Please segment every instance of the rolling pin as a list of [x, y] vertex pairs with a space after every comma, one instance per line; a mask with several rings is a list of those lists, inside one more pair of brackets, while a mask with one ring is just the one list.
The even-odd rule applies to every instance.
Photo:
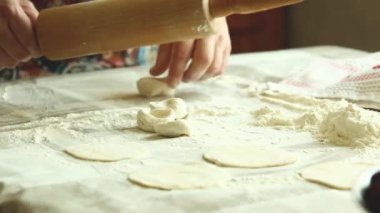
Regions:
[[166, 43], [206, 37], [216, 33], [218, 29], [215, 18], [227, 16], [233, 14], [240, 14], [253, 13], [298, 3], [303, 0], [95, 0], [87, 2], [42, 10], [36, 23], [36, 34], [43, 55], [52, 60], [58, 60], [127, 49], [127, 48]]

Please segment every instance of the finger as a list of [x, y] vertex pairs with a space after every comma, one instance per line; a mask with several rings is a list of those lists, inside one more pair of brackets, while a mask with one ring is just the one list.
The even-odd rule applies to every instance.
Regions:
[[185, 72], [186, 68], [191, 57], [191, 53], [193, 49], [194, 43], [193, 39], [192, 41], [187, 41], [178, 43], [173, 45], [170, 64], [169, 67], [169, 71], [168, 82], [170, 86], [175, 87], [180, 83], [183, 77], [183, 73]]
[[8, 24], [1, 16], [0, 19], [0, 47], [10, 56], [15, 60], [18, 61], [23, 61], [27, 60], [30, 55], [28, 51], [18, 42], [9, 28]]
[[218, 74], [223, 74], [227, 68], [228, 66], [229, 57], [231, 54], [231, 47], [229, 46], [224, 52], [223, 61], [222, 59], [223, 63], [222, 64], [221, 73]]
[[199, 79], [202, 81], [203, 81], [215, 76], [220, 75], [222, 71], [223, 62], [225, 55], [225, 50], [224, 46], [219, 45], [215, 45], [214, 59], [210, 66], [208, 68], [204, 75]]
[[161, 74], [167, 70], [169, 66], [170, 61], [172, 52], [172, 44], [162, 44], [164, 45], [160, 45], [157, 56], [155, 65], [150, 69], [150, 71], [151, 75], [156, 76]]
[[8, 68], [12, 68], [16, 66], [16, 61], [11, 57], [1, 48], [0, 49], [0, 69], [5, 67]]
[[[19, 42], [30, 53], [34, 56], [36, 56], [40, 55], [40, 51], [37, 42], [37, 40], [35, 35], [34, 24], [31, 19], [35, 19], [35, 15], [31, 8], [31, 13], [33, 14], [31, 18], [25, 13], [23, 8], [19, 8], [18, 11], [18, 15], [10, 19], [9, 20], [9, 27]], [[30, 6], [28, 7], [32, 7], [34, 6]]]
[[39, 13], [35, 6], [34, 5], [30, 0], [23, 0], [21, 6], [25, 12], [28, 17], [30, 18], [31, 22], [35, 24], [37, 20]]
[[211, 64], [213, 60], [215, 48], [213, 47], [215, 44], [215, 39], [213, 38], [209, 38], [207, 39], [200, 39], [196, 41], [196, 43], [192, 62], [189, 68], [186, 72], [184, 76], [184, 80], [185, 82], [198, 80], [204, 75]]

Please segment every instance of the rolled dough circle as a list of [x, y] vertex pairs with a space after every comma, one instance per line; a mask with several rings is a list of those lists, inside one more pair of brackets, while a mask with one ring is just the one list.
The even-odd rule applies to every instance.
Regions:
[[97, 161], [108, 162], [117, 161], [125, 159], [136, 159], [145, 157], [148, 153], [148, 151], [143, 145], [136, 143], [129, 142], [121, 144], [109, 143], [85, 144], [76, 145], [66, 148], [65, 152], [74, 157], [80, 159], [84, 160]]
[[294, 155], [288, 152], [276, 148], [247, 144], [249, 145], [233, 145], [218, 147], [212, 149], [206, 152], [203, 157], [208, 161], [217, 165], [222, 166], [229, 167], [252, 168], [258, 168], [269, 167], [282, 166], [294, 163], [297, 159]]
[[167, 190], [178, 189], [186, 189], [203, 188], [223, 185], [230, 177], [218, 168], [204, 163], [195, 162], [193, 163], [189, 163], [177, 165], [164, 166], [148, 168], [133, 173], [129, 176], [129, 180], [133, 183], [147, 187]]
[[309, 167], [302, 170], [301, 169], [300, 176], [308, 181], [317, 183], [333, 188], [343, 190], [350, 190], [354, 186], [361, 175], [375, 165], [367, 163], [358, 163], [342, 162], [336, 161], [334, 162], [330, 162], [318, 164]]

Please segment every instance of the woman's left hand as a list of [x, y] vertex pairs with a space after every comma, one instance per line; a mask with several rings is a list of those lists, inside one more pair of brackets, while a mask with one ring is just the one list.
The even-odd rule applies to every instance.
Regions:
[[181, 81], [185, 82], [205, 80], [222, 74], [226, 68], [228, 59], [231, 52], [231, 42], [227, 24], [225, 18], [217, 20], [221, 25], [219, 32], [215, 35], [205, 38], [160, 45], [155, 65], [150, 70], [151, 75], [156, 76], [161, 74], [168, 70], [168, 82], [170, 86], [174, 87], [178, 86]]

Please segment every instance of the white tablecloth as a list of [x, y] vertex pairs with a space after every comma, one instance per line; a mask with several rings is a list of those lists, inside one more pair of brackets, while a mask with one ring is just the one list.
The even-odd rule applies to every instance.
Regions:
[[[379, 156], [376, 152], [369, 155], [357, 152], [348, 148], [324, 145], [312, 137], [310, 133], [260, 128], [251, 125], [253, 117], [249, 113], [267, 104], [248, 96], [246, 89], [253, 81], [278, 81], [292, 74], [292, 67], [308, 63], [318, 57], [339, 58], [355, 57], [366, 54], [360, 51], [328, 46], [322, 47], [239, 55], [232, 56], [227, 73], [222, 77], [202, 83], [183, 84], [178, 88], [177, 96], [183, 98], [190, 106], [190, 118], [194, 132], [193, 136], [167, 139], [143, 132], [136, 128], [135, 117], [137, 110], [146, 107], [149, 100], [138, 96], [134, 83], [141, 77], [147, 75], [147, 67], [141, 67], [46, 78], [29, 81], [23, 81], [0, 85], [0, 212], [189, 212], [363, 212], [356, 202], [350, 191], [334, 190], [302, 180], [297, 174], [300, 169], [313, 163], [331, 160], [355, 158], [375, 158]], [[193, 161], [202, 161], [202, 153], [211, 147], [233, 143], [270, 144], [296, 153], [299, 157], [298, 162], [290, 166], [260, 169], [241, 169], [221, 168], [234, 177], [224, 186], [208, 189], [163, 191], [136, 186], [127, 181], [128, 174], [146, 166], [161, 165]], [[65, 154], [62, 150], [67, 146], [92, 140], [111, 141], [133, 141], [143, 144], [152, 152], [148, 158], [140, 160], [127, 160], [111, 163], [90, 162], [75, 159]]]

